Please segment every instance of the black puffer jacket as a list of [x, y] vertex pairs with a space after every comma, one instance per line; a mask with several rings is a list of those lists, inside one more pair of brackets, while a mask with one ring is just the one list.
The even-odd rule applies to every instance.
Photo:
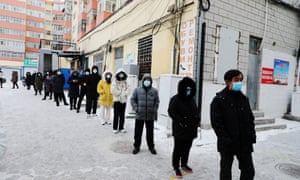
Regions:
[[53, 91], [56, 93], [62, 93], [64, 92], [64, 88], [65, 80], [64, 74], [59, 74], [61, 75], [55, 75], [53, 79]]
[[[168, 112], [169, 115], [172, 119], [172, 132], [174, 137], [179, 138], [185, 140], [190, 140], [197, 137], [197, 128], [200, 122], [199, 113], [199, 111], [194, 99], [196, 86], [195, 87], [195, 82], [191, 79], [187, 77], [185, 77], [179, 82], [178, 87], [178, 91], [176, 95], [172, 97], [169, 103]], [[187, 87], [191, 87], [191, 91], [190, 95], [187, 95], [186, 92]]]
[[[101, 75], [99, 73], [98, 68], [97, 66], [93, 66], [92, 68], [91, 75], [88, 76], [87, 81], [87, 97], [93, 97], [91, 98], [99, 97], [99, 95], [97, 91], [97, 87], [98, 83], [101, 79]], [[97, 72], [95, 73], [92, 71], [96, 70]]]
[[218, 139], [217, 146], [219, 152], [253, 152], [253, 148], [252, 144], [256, 142], [256, 136], [254, 122], [254, 117], [249, 104], [248, 98], [241, 92], [230, 91], [227, 86], [220, 92], [215, 96], [211, 104], [211, 123], [214, 130], [216, 134]]
[[79, 73], [76, 71], [74, 71], [71, 75], [68, 80], [68, 84], [70, 85], [69, 90], [69, 97], [78, 97], [79, 95]]

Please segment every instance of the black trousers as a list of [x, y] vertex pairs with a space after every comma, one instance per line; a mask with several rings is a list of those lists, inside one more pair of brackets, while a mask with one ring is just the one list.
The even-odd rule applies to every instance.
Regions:
[[232, 174], [231, 172], [233, 160], [234, 160], [234, 156], [236, 156], [238, 160], [239, 164], [239, 168], [241, 172], [240, 176], [240, 180], [252, 180], [254, 179], [255, 171], [253, 163], [252, 156], [251, 152], [247, 153], [238, 153], [226, 152], [222, 152], [220, 153], [221, 157], [221, 161], [220, 163], [221, 167], [220, 176], [220, 180], [231, 180], [232, 178]]
[[135, 120], [135, 124], [134, 141], [134, 147], [139, 149], [142, 141], [142, 137], [144, 124], [146, 124], [146, 137], [148, 148], [150, 149], [154, 148], [154, 120]]
[[77, 97], [72, 97], [68, 98], [70, 99], [70, 110], [75, 109], [76, 109]]
[[1, 89], [3, 86], [3, 80], [4, 79], [0, 78], [0, 85]]
[[188, 163], [189, 155], [193, 140], [194, 139], [188, 140], [184, 140], [174, 137], [174, 146], [172, 158], [172, 164], [174, 169], [178, 169], [181, 162], [181, 166], [187, 165]]
[[[81, 104], [84, 97], [86, 95], [86, 91], [80, 91], [79, 98], [77, 105], [77, 110], [80, 110]], [[87, 112], [87, 107], [85, 111]]]
[[54, 93], [54, 98], [57, 106], [59, 106], [59, 101], [62, 100], [63, 100], [64, 104], [67, 105], [68, 104], [65, 97], [64, 92], [60, 93], [56, 93], [58, 92]]
[[116, 130], [122, 130], [124, 129], [125, 115], [126, 103], [116, 102], [114, 102], [113, 109], [114, 107], [114, 112], [113, 125], [113, 129]]
[[86, 108], [87, 114], [91, 114], [91, 110], [93, 114], [96, 114], [97, 106], [98, 97], [91, 97], [87, 96]]
[[18, 82], [13, 82], [13, 90], [15, 87], [15, 85], [18, 89], [19, 87], [17, 83]]

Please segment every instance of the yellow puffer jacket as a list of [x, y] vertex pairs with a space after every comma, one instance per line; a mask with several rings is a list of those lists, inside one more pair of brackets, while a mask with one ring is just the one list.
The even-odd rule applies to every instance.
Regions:
[[111, 82], [110, 84], [105, 81], [106, 80], [100, 80], [97, 86], [97, 92], [99, 93], [100, 97], [99, 105], [100, 104], [102, 106], [112, 106], [113, 104], [113, 96], [111, 92]]

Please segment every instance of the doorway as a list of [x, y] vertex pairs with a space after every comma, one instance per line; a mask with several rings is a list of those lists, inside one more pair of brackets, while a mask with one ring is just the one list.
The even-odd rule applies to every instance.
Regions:
[[249, 102], [252, 110], [257, 110], [258, 106], [257, 107], [258, 92], [259, 76], [260, 64], [259, 53], [259, 49], [261, 42], [262, 39], [257, 37], [251, 36], [250, 35], [249, 44], [249, 50], [248, 63], [247, 82], [247, 86], [246, 93], [249, 99]]

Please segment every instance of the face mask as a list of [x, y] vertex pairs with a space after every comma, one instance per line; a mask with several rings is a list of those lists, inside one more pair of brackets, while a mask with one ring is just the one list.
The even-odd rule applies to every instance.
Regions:
[[151, 84], [152, 83], [148, 80], [145, 80], [143, 83], [143, 84], [145, 87], [149, 87]]
[[121, 72], [118, 76], [120, 77], [118, 78], [124, 78], [124, 74], [122, 73]]
[[241, 91], [243, 83], [242, 85], [242, 82], [234, 82], [232, 86], [232, 90], [235, 91]]
[[186, 96], [190, 96], [191, 92], [191, 88], [189, 87], [187, 87], [186, 90]]
[[58, 70], [57, 75], [61, 75], [61, 72], [59, 71]]
[[85, 75], [89, 75], [89, 72], [85, 72]]
[[78, 74], [76, 73], [72, 74], [75, 76], [78, 76]]
[[94, 68], [93, 73], [96, 74], [97, 72], [96, 68], [95, 70]]
[[107, 75], [106, 78], [109, 79], [111, 78], [111, 75]]

